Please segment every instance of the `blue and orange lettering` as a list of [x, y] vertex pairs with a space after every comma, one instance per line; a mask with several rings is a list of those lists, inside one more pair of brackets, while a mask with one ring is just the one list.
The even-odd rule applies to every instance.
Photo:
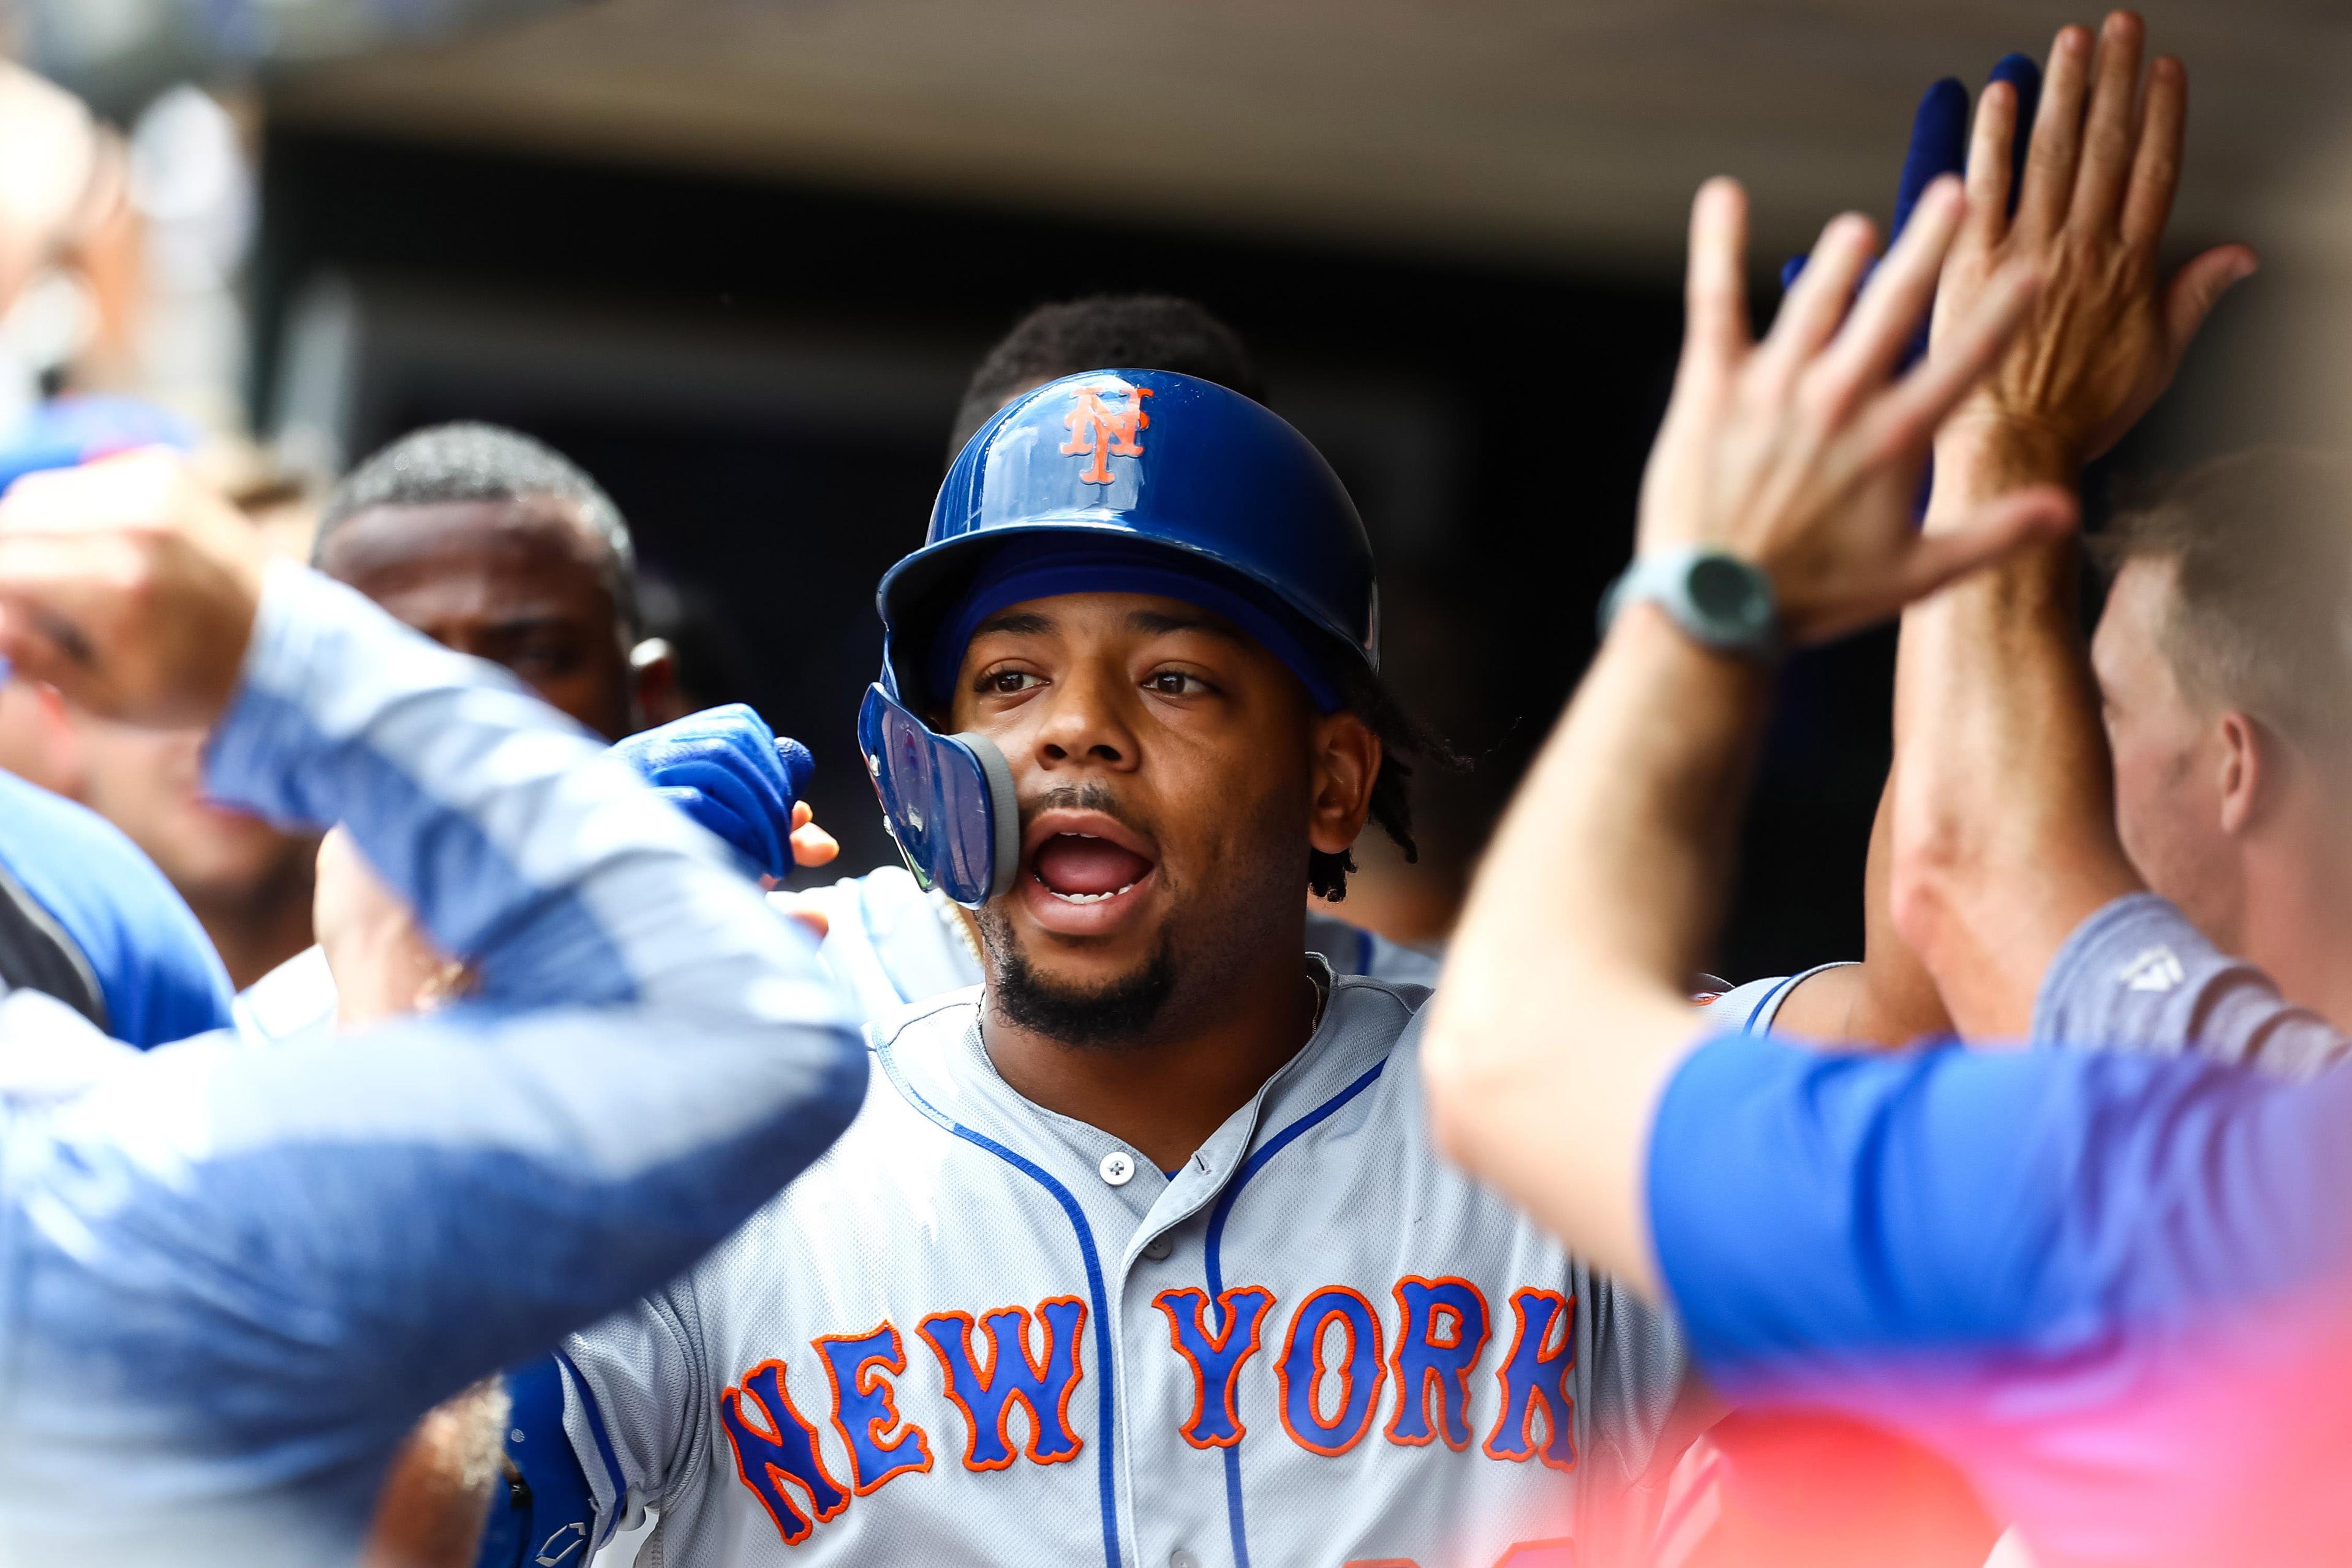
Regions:
[[940, 1360], [949, 1394], [966, 1419], [969, 1435], [964, 1467], [976, 1471], [1006, 1469], [1015, 1458], [1007, 1426], [1015, 1403], [1027, 1411], [1030, 1433], [1026, 1452], [1030, 1459], [1043, 1465], [1070, 1460], [1083, 1445], [1068, 1422], [1067, 1405], [1082, 1376], [1080, 1344], [1087, 1308], [1078, 1298], [1057, 1298], [1040, 1302], [1036, 1314], [1045, 1326], [1044, 1357], [1033, 1360], [1029, 1351], [1031, 1314], [1018, 1305], [988, 1311], [981, 1320], [992, 1347], [985, 1367], [975, 1363], [972, 1345], [973, 1318], [965, 1312], [936, 1313], [923, 1319], [918, 1328]]
[[1186, 1443], [1197, 1448], [1230, 1447], [1244, 1436], [1237, 1407], [1237, 1375], [1240, 1368], [1259, 1348], [1261, 1324], [1275, 1298], [1262, 1287], [1227, 1289], [1216, 1300], [1222, 1329], [1213, 1335], [1205, 1324], [1206, 1293], [1199, 1289], [1167, 1289], [1154, 1298], [1153, 1305], [1168, 1315], [1173, 1347], [1189, 1362], [1194, 1373], [1196, 1397], [1192, 1414], [1180, 1431]]
[[888, 1377], [905, 1373], [906, 1364], [899, 1332], [887, 1321], [864, 1336], [831, 1335], [812, 1342], [824, 1359], [834, 1394], [834, 1422], [850, 1453], [853, 1488], [857, 1496], [867, 1496], [901, 1472], [928, 1473], [933, 1460], [924, 1431], [901, 1418]]
[[852, 1500], [826, 1470], [815, 1430], [793, 1405], [785, 1381], [786, 1363], [773, 1359], [761, 1362], [719, 1394], [720, 1414], [742, 1480], [761, 1500], [787, 1544], [799, 1544], [810, 1536], [815, 1524], [787, 1489], [787, 1482], [805, 1494], [817, 1521], [831, 1521]]
[[[1497, 1373], [1504, 1398], [1500, 1416], [1482, 1449], [1489, 1457], [1524, 1462], [1534, 1455], [1553, 1469], [1571, 1470], [1576, 1463], [1571, 1383], [1575, 1363], [1572, 1300], [1556, 1292], [1530, 1288], [1516, 1291], [1511, 1299], [1517, 1322], [1512, 1348]], [[1539, 1414], [1544, 1432], [1539, 1448], [1536, 1444], [1535, 1426]]]
[[[1349, 1287], [1335, 1286], [1320, 1289], [1303, 1300], [1292, 1319], [1277, 1372], [1280, 1410], [1286, 1431], [1307, 1450], [1328, 1456], [1344, 1454], [1360, 1440], [1372, 1423], [1386, 1371], [1381, 1353], [1381, 1328], [1370, 1300]], [[1335, 1415], [1325, 1421], [1320, 1386], [1327, 1371], [1338, 1376], [1341, 1392]], [[1323, 1353], [1327, 1331], [1335, 1325], [1343, 1331], [1347, 1347], [1328, 1367]]]
[[[1484, 1294], [1472, 1283], [1457, 1278], [1427, 1279], [1406, 1277], [1394, 1287], [1401, 1317], [1392, 1365], [1396, 1382], [1396, 1408], [1384, 1436], [1401, 1445], [1424, 1446], [1440, 1436], [1450, 1449], [1462, 1450], [1471, 1442], [1469, 1379], [1489, 1336], [1489, 1312]], [[1433, 1426], [1429, 1406], [1433, 1393], [1438, 1414]]]

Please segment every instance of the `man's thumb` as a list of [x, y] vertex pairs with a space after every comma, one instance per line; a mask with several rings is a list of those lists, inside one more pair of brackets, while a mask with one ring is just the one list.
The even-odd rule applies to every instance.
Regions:
[[2218, 247], [2193, 258], [2177, 272], [2167, 290], [2164, 304], [2168, 339], [2173, 358], [2177, 361], [2223, 293], [2258, 270], [2259, 259], [2251, 248], [2241, 244]]

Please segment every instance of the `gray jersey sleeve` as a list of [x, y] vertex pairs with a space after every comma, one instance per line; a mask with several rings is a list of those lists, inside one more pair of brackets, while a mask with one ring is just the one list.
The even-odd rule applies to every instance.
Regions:
[[2352, 1043], [2317, 1015], [2285, 1002], [2261, 971], [2216, 949], [2168, 900], [2143, 892], [2116, 900], [2092, 915], [2071, 935], [2044, 974], [2033, 1010], [2032, 1040], [2039, 1047], [2134, 1050], [2164, 1055], [2194, 1054], [2293, 1079], [2308, 1078], [2344, 1057]]
[[430, 645], [347, 590], [292, 567], [273, 570], [236, 699], [212, 738], [205, 780], [215, 796], [284, 821], [341, 822], [447, 949], [472, 957], [479, 984], [467, 1003], [364, 1034], [253, 1047], [223, 1032], [107, 1066], [66, 1101], [0, 1099], [1, 1260], [0, 1559], [145, 1562], [154, 1554], [73, 1538], [144, 1519], [179, 1542], [166, 1561], [191, 1563], [200, 1517], [228, 1531], [269, 1499], [319, 1516], [321, 1552], [363, 1522], [384, 1458], [425, 1408], [678, 1274], [823, 1150], [856, 1109], [866, 1066], [842, 1000], [804, 937], [771, 916], [716, 847], [587, 736], [486, 666]]
[[689, 1276], [637, 1306], [562, 1342], [559, 1354], [565, 1379], [565, 1433], [582, 1467], [595, 1510], [594, 1545], [600, 1546], [618, 1529], [634, 1528], [646, 1506], [666, 1507], [679, 1479], [691, 1474], [698, 1443], [710, 1426], [699, 1403], [712, 1386], [693, 1308], [694, 1277]]

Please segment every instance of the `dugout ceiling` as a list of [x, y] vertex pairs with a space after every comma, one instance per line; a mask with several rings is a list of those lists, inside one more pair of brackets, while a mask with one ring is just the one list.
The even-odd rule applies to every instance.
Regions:
[[[905, 195], [1393, 245], [1427, 252], [1652, 270], [1673, 262], [1690, 189], [1708, 172], [1736, 172], [1756, 190], [1763, 243], [1785, 249], [1843, 204], [1889, 201], [1893, 163], [1918, 90], [1937, 73], [1987, 67], [2005, 47], [2042, 50], [2063, 9], [2025, 0], [602, 0], [439, 45], [310, 67], [276, 84], [272, 112], [297, 123], [762, 174]], [[2194, 162], [2182, 215], [2187, 232], [2274, 236], [2308, 142], [2333, 132], [2346, 9], [2334, 0], [2161, 0], [2145, 6], [2158, 44], [2189, 59], [2197, 91]]]

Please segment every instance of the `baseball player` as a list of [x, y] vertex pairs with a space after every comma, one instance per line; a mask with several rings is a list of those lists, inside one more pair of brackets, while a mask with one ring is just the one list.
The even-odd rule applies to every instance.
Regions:
[[[1108, 363], [1147, 365], [1203, 379], [1265, 403], [1262, 379], [1245, 346], [1233, 329], [1195, 301], [1176, 297], [1143, 294], [1095, 296], [1038, 306], [1015, 324], [976, 365], [953, 422], [950, 458], [957, 457], [978, 428], [1010, 402], [1045, 382]], [[806, 894], [807, 902], [830, 926], [825, 956], [874, 1017], [893, 1014], [912, 1002], [981, 983], [983, 969], [979, 927], [972, 913], [893, 867]], [[1340, 972], [1412, 984], [1434, 984], [1439, 965], [1436, 958], [1310, 906], [1306, 943]], [[1415, 749], [1426, 757], [1442, 749], [1416, 733]]]
[[[5, 731], [0, 736], [0, 977], [10, 989], [30, 988], [64, 1000], [108, 1035], [143, 1048], [218, 1028], [229, 1021], [230, 979], [187, 903], [134, 843], [107, 819], [18, 775], [38, 776]], [[184, 447], [192, 441], [184, 424], [150, 405], [122, 397], [57, 398], [32, 410], [0, 443], [0, 490], [27, 474], [73, 466], [153, 443]], [[0, 695], [0, 705], [38, 700], [20, 688]]]
[[1264, 407], [1209, 383], [1169, 373], [1115, 369], [1056, 380], [1017, 399], [974, 435], [942, 487], [927, 542], [882, 584], [889, 658], [860, 720], [863, 749], [913, 877], [978, 913], [986, 979], [870, 1027], [876, 1074], [846, 1140], [701, 1266], [634, 1310], [562, 1343], [563, 1425], [595, 1508], [594, 1540], [655, 1509], [659, 1560], [686, 1566], [859, 1561], [1513, 1564], [1606, 1560], [1626, 1523], [1682, 1376], [1672, 1328], [1433, 1156], [1410, 1030], [1426, 990], [1340, 974], [1302, 947], [1300, 889], [1344, 886], [1344, 854], [1369, 816], [1402, 830], [1402, 801], [1384, 751], [1371, 555], [1350, 502], [1318, 453]]
[[207, 784], [220, 797], [282, 821], [340, 821], [446, 950], [471, 961], [475, 996], [430, 1017], [375, 1032], [253, 1051], [219, 1034], [138, 1055], [37, 992], [0, 997], [0, 1260], [6, 1271], [0, 1396], [0, 1560], [39, 1565], [350, 1561], [391, 1451], [426, 1405], [673, 1277], [821, 1151], [856, 1105], [866, 1070], [842, 1000], [813, 953], [692, 831], [592, 743], [499, 678], [403, 630], [355, 595], [265, 553], [254, 531], [166, 458], [150, 454], [22, 481], [0, 505], [0, 654], [95, 711], [165, 725], [214, 721]]

